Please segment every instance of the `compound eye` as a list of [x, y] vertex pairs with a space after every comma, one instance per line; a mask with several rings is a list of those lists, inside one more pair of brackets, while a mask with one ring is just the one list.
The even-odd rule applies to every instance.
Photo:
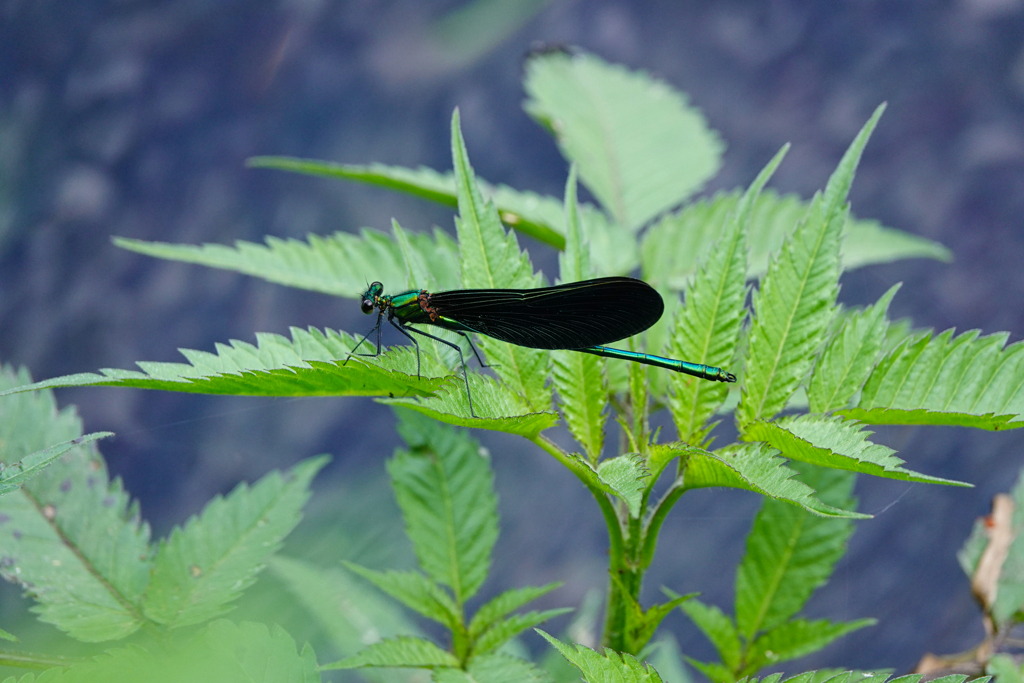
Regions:
[[371, 299], [366, 298], [362, 300], [361, 305], [361, 309], [364, 314], [368, 314], [372, 313], [374, 309], [374, 305]]

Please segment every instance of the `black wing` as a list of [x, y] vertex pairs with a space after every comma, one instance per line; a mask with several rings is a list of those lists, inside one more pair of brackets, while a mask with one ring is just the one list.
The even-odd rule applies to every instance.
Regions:
[[615, 342], [646, 330], [662, 316], [664, 305], [661, 296], [651, 286], [640, 280], [622, 277], [610, 277], [526, 290], [502, 289], [456, 290], [430, 294], [430, 304], [440, 316], [454, 321], [475, 332], [521, 346], [543, 349], [578, 349]]

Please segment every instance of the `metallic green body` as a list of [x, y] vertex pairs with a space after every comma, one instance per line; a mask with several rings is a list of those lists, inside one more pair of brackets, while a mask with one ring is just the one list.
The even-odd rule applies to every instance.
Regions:
[[729, 382], [735, 381], [735, 377], [721, 368], [642, 353], [602, 346], [594, 346], [575, 350], [604, 357], [631, 361], [671, 370], [706, 380]]

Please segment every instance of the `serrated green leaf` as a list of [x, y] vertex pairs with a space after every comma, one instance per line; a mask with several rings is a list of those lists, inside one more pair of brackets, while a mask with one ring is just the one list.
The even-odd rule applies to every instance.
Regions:
[[855, 393], [860, 390], [867, 379], [884, 344], [888, 323], [886, 316], [889, 304], [901, 285], [897, 284], [892, 287], [874, 304], [845, 318], [826, 346], [816, 365], [808, 386], [809, 407], [812, 412], [821, 413], [846, 406]]
[[[374, 589], [360, 584], [346, 572], [338, 568], [322, 568], [303, 561], [278, 554], [268, 559], [269, 573], [282, 582], [285, 588], [301, 605], [322, 630], [337, 653], [347, 656], [355, 654], [367, 644], [396, 635], [419, 635], [419, 628], [404, 615], [397, 605]], [[371, 680], [379, 680], [368, 673], [366, 677]]]
[[560, 397], [559, 406], [566, 425], [591, 462], [597, 462], [603, 450], [608, 397], [609, 393], [604, 359], [595, 355], [569, 350], [556, 350], [551, 353], [553, 385]]
[[230, 610], [228, 604], [241, 596], [242, 591], [252, 584], [266, 559], [276, 551], [285, 537], [300, 520], [302, 507], [310, 495], [309, 482], [327, 462], [326, 456], [301, 462], [284, 475], [275, 471], [266, 475], [251, 487], [242, 483], [225, 498], [216, 497], [208, 503], [200, 515], [189, 520], [184, 527], [174, 529], [169, 537], [160, 544], [143, 606], [147, 617], [171, 629], [203, 622]]
[[880, 361], [866, 382], [857, 407], [842, 413], [873, 424], [952, 424], [992, 429], [1018, 428], [1024, 424], [1024, 343], [1018, 342], [1004, 348], [1008, 335], [1001, 333], [980, 337], [976, 329], [953, 338], [954, 331], [950, 329], [934, 337], [930, 334], [916, 335], [907, 338]]
[[571, 471], [587, 486], [623, 501], [631, 511], [635, 509], [639, 513], [644, 491], [651, 478], [642, 458], [634, 452], [604, 461], [598, 467], [605, 466], [607, 479], [599, 474], [597, 469], [582, 455], [575, 453], [569, 453], [564, 461]]
[[90, 443], [114, 435], [110, 432], [96, 432], [40, 450], [22, 457], [19, 461], [8, 464], [0, 463], [0, 496], [16, 490], [28, 480], [39, 473], [74, 447]]
[[[570, 350], [557, 350], [552, 353], [552, 372], [553, 384], [560, 397], [560, 407], [567, 426], [592, 463], [597, 462], [603, 449], [604, 441], [605, 411], [608, 401], [608, 392], [604, 358]], [[576, 174], [574, 165], [570, 171], [565, 193], [566, 231], [566, 248], [560, 255], [560, 283], [583, 281], [590, 277], [589, 254], [580, 231], [576, 191]]]
[[497, 537], [497, 503], [493, 488], [493, 477], [487, 452], [465, 432], [452, 429], [409, 411], [397, 411], [399, 418], [398, 429], [410, 450], [398, 450], [388, 464], [396, 496], [404, 517], [408, 536], [413, 543], [420, 566], [433, 580], [451, 588], [458, 606], [474, 595], [486, 577], [490, 563], [490, 554]]
[[[314, 652], [308, 644], [297, 653], [296, 643], [284, 629], [276, 625], [270, 629], [264, 624], [245, 622], [236, 625], [225, 620], [218, 620], [206, 627], [197, 638], [213, 656], [198, 652], [193, 661], [195, 666], [189, 669], [208, 675], [216, 658], [223, 658], [225, 668], [229, 673], [224, 677], [213, 676], [211, 680], [253, 683], [319, 683], [320, 677]], [[150, 678], [141, 677], [133, 680], [155, 680]]]
[[[853, 670], [848, 672], [850, 676], [849, 683], [885, 683], [891, 676], [894, 670], [890, 669], [878, 669], [870, 671]], [[812, 683], [827, 683], [828, 680], [837, 679], [841, 673], [833, 669], [826, 669], [824, 670], [819, 670], [819, 674], [823, 674], [828, 676], [828, 678], [816, 678]]]
[[630, 72], [620, 66], [611, 65], [591, 55], [547, 54], [528, 60], [524, 85], [530, 98], [524, 106], [530, 115], [553, 131], [564, 156], [578, 164], [582, 181], [618, 223], [635, 231], [658, 214], [685, 200], [718, 171], [724, 146], [716, 134], [707, 127], [702, 115], [670, 86], [641, 72]]
[[640, 258], [637, 240], [632, 232], [607, 217], [604, 213], [593, 207], [585, 204], [581, 206], [581, 229], [586, 236], [590, 246], [589, 251], [593, 274], [597, 276], [609, 276], [613, 275], [626, 276], [631, 275], [640, 264]]
[[[721, 236], [726, 221], [740, 199], [742, 193], [735, 190], [730, 192], [719, 192], [707, 199], [701, 199], [688, 204], [678, 211], [665, 215], [644, 233], [640, 248], [644, 279], [657, 286], [675, 290], [683, 290], [697, 271], [698, 258]], [[951, 261], [950, 251], [940, 244], [905, 232], [880, 226], [876, 221], [860, 219], [849, 216], [844, 227], [841, 249], [841, 263], [844, 271], [878, 263], [885, 263], [908, 258], [928, 258], [943, 261]], [[750, 251], [748, 277], [762, 276], [767, 271], [769, 256], [779, 250], [785, 239], [808, 212], [809, 202], [794, 194], [782, 194], [767, 188], [758, 198], [754, 205], [749, 227], [748, 242]]]
[[650, 479], [650, 473], [642, 457], [635, 453], [631, 453], [604, 460], [597, 465], [596, 474], [604, 485], [602, 488], [609, 491], [626, 503], [632, 517], [637, 518], [640, 513], [643, 494]]
[[559, 254], [559, 275], [561, 283], [581, 281], [591, 277], [590, 256], [585, 240], [580, 228], [580, 210], [577, 199], [577, 169], [574, 163], [570, 168], [564, 195], [564, 204], [566, 245], [563, 251]]
[[540, 629], [536, 630], [572, 664], [579, 669], [588, 683], [662, 683], [662, 679], [652, 667], [641, 663], [631, 655], [617, 653], [607, 647], [602, 654], [580, 644], [567, 645], [561, 642]]
[[646, 463], [651, 475], [650, 482], [652, 485], [657, 482], [664, 470], [672, 460], [678, 457], [687, 455], [688, 451], [685, 452], [680, 450], [677, 443], [663, 443], [659, 444], [652, 444], [649, 449]]
[[[390, 188], [454, 207], [457, 203], [454, 175], [425, 168], [412, 169], [374, 164], [368, 166], [348, 165], [284, 157], [256, 157], [249, 160], [249, 166], [299, 172], [324, 177], [338, 177]], [[560, 250], [565, 246], [562, 204], [555, 198], [526, 191], [516, 190], [503, 185], [491, 185], [478, 179], [482, 194], [495, 202], [503, 224]], [[581, 225], [591, 244], [592, 261], [599, 275], [625, 275], [633, 271], [639, 263], [637, 246], [632, 233], [608, 220], [602, 212], [592, 205], [583, 203], [580, 207]], [[457, 269], [449, 269], [448, 274], [457, 275]], [[445, 264], [436, 262], [435, 271]]]
[[912, 410], [892, 408], [876, 408], [866, 409], [855, 407], [835, 412], [838, 414], [871, 425], [906, 425], [951, 426], [973, 428], [995, 431], [1024, 427], [1024, 421], [1018, 420], [1016, 415], [996, 415], [989, 413], [978, 415], [958, 412], [934, 411], [926, 409], [916, 409]]
[[742, 649], [738, 631], [730, 618], [715, 606], [706, 604], [696, 599], [691, 599], [681, 604], [680, 609], [685, 613], [713, 644], [720, 658], [727, 668], [734, 669], [739, 666]]
[[19, 642], [19, 639], [15, 636], [7, 631], [0, 628], [0, 639], [6, 640], [10, 642]]
[[843, 270], [851, 270], [867, 265], [888, 263], [903, 259], [918, 258], [925, 258], [949, 263], [953, 260], [952, 252], [942, 244], [913, 234], [882, 226], [877, 220], [861, 219], [849, 224], [844, 236], [842, 251]]
[[474, 656], [481, 655], [495, 651], [523, 631], [536, 626], [550, 619], [572, 611], [572, 608], [559, 608], [541, 611], [532, 611], [521, 614], [514, 614], [494, 624], [485, 630], [474, 640], [471, 651]]
[[134, 645], [109, 649], [102, 654], [64, 668], [49, 669], [36, 679], [41, 683], [80, 683], [143, 681], [154, 683], [177, 683], [181, 681], [216, 681], [220, 683], [319, 683], [320, 679], [314, 652], [308, 644], [299, 652], [290, 635], [277, 625], [271, 629], [262, 624], [247, 622], [236, 624], [221, 620], [213, 623], [187, 639], [165, 639], [157, 646], [142, 647]]
[[[299, 172], [317, 176], [342, 178], [390, 188], [453, 207], [457, 206], [455, 175], [421, 167], [414, 169], [373, 164], [368, 166], [348, 165], [284, 157], [256, 157], [249, 160], [249, 166]], [[526, 191], [516, 190], [504, 185], [493, 185], [477, 179], [482, 193], [494, 201], [502, 221], [517, 231], [558, 249], [565, 247], [563, 205], [555, 198]], [[598, 273], [602, 275], [624, 275], [634, 270], [639, 261], [636, 243], [632, 233], [608, 221], [607, 217], [593, 205], [583, 203], [580, 216], [584, 233], [590, 238], [592, 259]], [[448, 271], [454, 276], [456, 269]]]
[[737, 444], [712, 452], [683, 444], [679, 445], [680, 455], [686, 459], [683, 489], [714, 487], [724, 487], [745, 489], [773, 498], [794, 504], [814, 514], [826, 517], [841, 517], [855, 519], [869, 518], [871, 516], [827, 505], [816, 498], [812, 489], [793, 477], [798, 473], [786, 466], [783, 459], [778, 457], [778, 451], [764, 443]]
[[[363, 228], [358, 235], [340, 232], [327, 236], [308, 235], [307, 241], [267, 237], [265, 245], [238, 240], [233, 246], [214, 244], [195, 245], [152, 242], [123, 238], [114, 238], [115, 245], [128, 250], [158, 258], [202, 265], [241, 273], [279, 284], [349, 298], [358, 298], [365, 292], [368, 282], [380, 281], [393, 290], [424, 284], [409, 281], [407, 267], [394, 238], [382, 232]], [[432, 234], [411, 234], [409, 241], [439, 285], [449, 290], [458, 286], [458, 254], [455, 242], [439, 228]]]
[[397, 571], [391, 570], [384, 572], [369, 569], [350, 562], [343, 562], [346, 568], [362, 577], [409, 608], [428, 618], [443, 624], [453, 631], [461, 627], [462, 623], [461, 611], [448, 594], [422, 574], [416, 571]]
[[561, 586], [562, 582], [554, 582], [544, 586], [513, 589], [508, 590], [491, 599], [477, 610], [470, 623], [469, 630], [470, 637], [474, 638], [503, 617], [534, 600]]
[[[7, 559], [0, 566], [0, 576], [20, 584], [36, 602], [33, 609], [45, 620], [79, 640], [95, 642], [124, 638], [140, 627], [143, 618], [136, 607], [149, 580], [149, 527], [140, 520], [138, 506], [130, 501], [119, 480], [109, 480], [105, 464], [93, 441], [84, 440], [23, 484], [20, 490], [0, 498], [0, 555]], [[53, 444], [82, 438], [81, 424], [72, 410], [57, 411], [51, 392], [15, 394], [0, 399], [0, 440], [3, 462], [14, 463]], [[0, 372], [0, 391], [32, 383], [26, 370], [16, 374], [6, 365]]]
[[[752, 208], [760, 192], [782, 160], [788, 150], [786, 145], [767, 165], [755, 179], [726, 221], [721, 238], [702, 258], [702, 264], [692, 285], [687, 289], [686, 302], [676, 319], [668, 350], [669, 356], [723, 368], [733, 358], [745, 313], [747, 258], [746, 237]], [[722, 383], [705, 381], [678, 373], [672, 373], [669, 405], [681, 441], [700, 445], [709, 430], [705, 424], [723, 402], [728, 394], [728, 386]]]
[[466, 669], [435, 669], [432, 678], [433, 683], [550, 683], [551, 677], [545, 672], [524, 659], [501, 653], [492, 653], [471, 659]]
[[[381, 164], [355, 165], [286, 157], [263, 156], [247, 159], [247, 166], [255, 168], [269, 168], [323, 177], [339, 178], [387, 188], [453, 207], [457, 206], [454, 175], [423, 167], [414, 169]], [[564, 246], [564, 238], [560, 230], [560, 204], [552, 198], [529, 192], [523, 192], [501, 185], [493, 186], [481, 181], [481, 189], [495, 201], [504, 222], [520, 232], [559, 249]]]
[[761, 418], [770, 418], [785, 406], [809, 368], [830, 324], [838, 291], [840, 237], [847, 218], [846, 199], [860, 155], [884, 108], [880, 106], [853, 142], [830, 179], [825, 191], [815, 197], [806, 217], [769, 265], [768, 272], [753, 298], [754, 320], [751, 328], [741, 400], [735, 414], [741, 427]]
[[560, 422], [555, 412], [531, 412], [523, 399], [508, 388], [489, 377], [471, 372], [468, 377], [474, 399], [474, 410], [476, 417], [470, 416], [465, 386], [459, 379], [451, 378], [443, 382], [433, 396], [422, 398], [406, 398], [378, 399], [378, 402], [398, 407], [404, 407], [428, 416], [438, 421], [455, 426], [488, 429], [532, 438]]
[[[729, 193], [717, 193], [709, 199], [699, 199], [686, 205], [677, 211], [664, 215], [642, 234], [640, 244], [641, 278], [659, 288], [680, 291], [688, 288], [698, 270], [701, 260], [706, 260], [716, 242], [725, 243], [726, 224], [734, 215], [742, 194], [739, 190]], [[765, 191], [754, 207], [760, 206], [771, 191]], [[754, 229], [756, 224], [750, 223], [748, 230]]]
[[454, 655], [425, 639], [408, 636], [400, 636], [373, 643], [355, 655], [336, 662], [321, 666], [321, 670], [348, 669], [367, 667], [413, 667], [420, 668], [459, 667], [459, 661]]
[[[491, 196], [504, 223], [518, 232], [529, 235], [561, 250], [565, 247], [566, 219], [562, 203], [555, 198], [526, 191], [515, 190], [504, 185], [490, 186], [483, 181], [479, 182], [483, 194]], [[639, 253], [634, 235], [616, 223], [611, 222], [605, 214], [592, 204], [582, 203], [579, 207], [580, 228], [588, 243], [590, 260], [596, 275], [626, 275], [633, 271], [639, 263]], [[538, 226], [551, 232], [552, 238], [538, 234]]]
[[831, 669], [819, 669], [812, 672], [806, 683], [882, 683], [890, 677], [893, 670], [877, 670], [869, 671], [849, 670], [845, 671], [837, 668]]
[[355, 356], [345, 361], [354, 345], [352, 337], [340, 332], [291, 328], [291, 341], [280, 335], [257, 333], [257, 345], [233, 340], [230, 346], [217, 344], [217, 354], [185, 349], [180, 350], [190, 364], [138, 362], [144, 372], [109, 369], [101, 369], [100, 374], [84, 373], [66, 376], [0, 391], [0, 395], [59, 387], [109, 385], [205, 394], [263, 396], [427, 396], [440, 387], [450, 370], [431, 361], [431, 357], [424, 354], [420, 378], [416, 377], [416, 355], [411, 347], [396, 347], [374, 359]]
[[[827, 581], [835, 564], [845, 553], [847, 542], [853, 531], [852, 521], [845, 519], [826, 519], [782, 502], [765, 499], [747, 538], [745, 554], [737, 570], [735, 594], [735, 608], [737, 629], [747, 641], [752, 641], [757, 633], [775, 628], [800, 611], [812, 593]], [[855, 477], [850, 473], [805, 465], [800, 468], [802, 481], [815, 490], [819, 500], [836, 508], [854, 510], [857, 502], [851, 496]]]
[[[457, 109], [452, 117], [452, 152], [460, 214], [456, 220], [462, 269], [462, 285], [466, 288], [532, 288], [541, 285], [541, 276], [534, 275], [527, 253], [520, 251], [515, 233], [504, 231], [494, 204], [483, 200], [470, 165], [459, 125]], [[549, 410], [551, 405], [551, 388], [545, 385], [548, 370], [549, 354], [543, 351], [505, 343], [482, 335], [479, 342], [496, 373], [508, 387], [521, 396], [534, 411]]]
[[923, 678], [923, 674], [910, 674], [891, 679], [887, 683], [918, 683]]
[[867, 441], [873, 432], [867, 430], [862, 423], [836, 415], [801, 415], [792, 417], [785, 417], [775, 422], [761, 420], [749, 425], [743, 435], [744, 440], [767, 442], [791, 459], [827, 467], [903, 481], [964, 486], [971, 484], [929, 476], [903, 468], [904, 461], [895, 456], [892, 449]]
[[780, 662], [799, 658], [820, 650], [838, 638], [852, 632], [876, 623], [875, 619], [865, 619], [849, 622], [834, 623], [824, 619], [812, 621], [798, 619], [781, 624], [756, 639], [749, 648], [747, 665], [743, 670], [745, 674], [751, 674], [764, 667]]

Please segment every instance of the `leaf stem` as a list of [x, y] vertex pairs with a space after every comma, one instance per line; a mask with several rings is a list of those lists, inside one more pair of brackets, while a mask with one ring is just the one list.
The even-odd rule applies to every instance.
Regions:
[[645, 569], [650, 566], [654, 555], [660, 529], [671, 509], [685, 491], [681, 479], [677, 479], [656, 504], [644, 528], [643, 535], [643, 543], [637, 559], [638, 567]]

